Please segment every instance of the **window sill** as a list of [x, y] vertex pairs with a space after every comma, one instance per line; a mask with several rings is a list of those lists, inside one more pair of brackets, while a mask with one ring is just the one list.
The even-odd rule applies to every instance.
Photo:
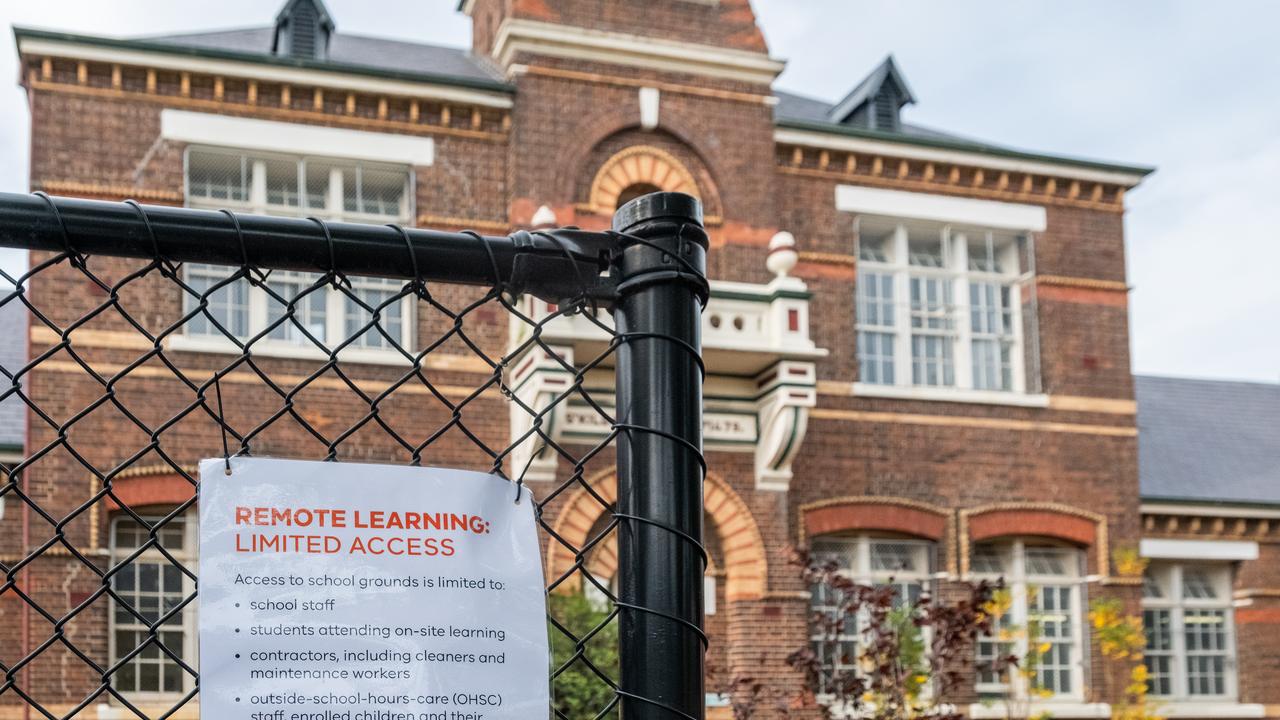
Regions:
[[[170, 695], [151, 694], [127, 694], [126, 697], [148, 717], [156, 717], [171, 711], [176, 703], [180, 702], [185, 695], [181, 693]], [[95, 717], [99, 720], [136, 720], [138, 715], [124, 706], [112, 703], [100, 703], [94, 707], [95, 714], [89, 717]], [[167, 718], [175, 720], [197, 720], [200, 716], [198, 698], [188, 702]]]
[[[329, 355], [312, 346], [301, 346], [285, 342], [261, 340], [252, 345], [250, 351], [253, 356], [303, 360], [328, 361]], [[173, 335], [166, 339], [165, 349], [174, 351], [239, 355], [243, 351], [231, 341], [210, 337], [196, 337], [184, 335]], [[413, 363], [395, 350], [370, 348], [348, 347], [338, 352], [340, 361], [374, 365], [410, 367]]]
[[1023, 394], [1006, 392], [911, 386], [881, 385], [859, 382], [854, 382], [852, 395], [857, 396], [935, 402], [948, 402], [1044, 408], [1049, 406], [1049, 396], [1045, 394]]
[[[1042, 700], [1028, 703], [1015, 701], [1021, 708], [1018, 713], [1025, 709], [1029, 718], [1045, 712], [1055, 718], [1111, 718], [1111, 706], [1107, 703], [1089, 703], [1069, 701]], [[972, 720], [1002, 720], [1009, 717], [1018, 717], [1014, 710], [1006, 707], [1004, 700], [995, 702], [971, 704], [968, 709], [968, 717]]]
[[1159, 716], [1165, 718], [1262, 718], [1266, 716], [1266, 708], [1263, 704], [1233, 702], [1229, 700], [1220, 700], [1163, 702], [1158, 697], [1150, 697], [1149, 701]]

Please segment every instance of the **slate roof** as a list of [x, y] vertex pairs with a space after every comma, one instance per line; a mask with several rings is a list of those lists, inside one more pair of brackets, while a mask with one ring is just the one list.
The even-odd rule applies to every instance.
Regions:
[[[335, 32], [330, 39], [327, 62], [336, 64], [418, 75], [432, 75], [477, 81], [502, 82], [502, 75], [485, 60], [475, 56], [467, 49], [378, 38]], [[274, 31], [271, 25], [244, 29], [143, 37], [135, 40], [149, 44], [191, 49], [240, 53], [270, 57]]]
[[1147, 376], [1135, 376], [1135, 391], [1138, 408], [1140, 489], [1143, 498], [1208, 502], [1280, 504], [1280, 384], [1215, 381]]
[[[774, 94], [778, 100], [774, 110], [775, 121], [784, 121], [820, 124], [829, 124], [835, 127], [843, 127], [831, 119], [831, 114], [835, 106], [825, 101], [802, 95], [775, 89]], [[923, 138], [946, 141], [978, 143], [977, 141], [941, 131], [903, 122], [900, 126], [900, 134], [912, 138]]]
[[[25, 365], [27, 312], [24, 306], [17, 302], [10, 302], [0, 307], [0, 366], [10, 373]], [[20, 448], [22, 446], [25, 427], [23, 402], [12, 397], [0, 401], [0, 449]], [[0, 374], [0, 393], [11, 387], [10, 380], [6, 375]], [[0, 282], [0, 297], [11, 289]]]

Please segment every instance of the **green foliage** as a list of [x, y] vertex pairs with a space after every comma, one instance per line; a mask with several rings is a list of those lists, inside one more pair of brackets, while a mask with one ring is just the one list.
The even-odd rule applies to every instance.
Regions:
[[596, 608], [580, 593], [568, 595], [552, 594], [549, 598], [549, 612], [556, 622], [549, 623], [553, 678], [552, 703], [557, 712], [568, 718], [614, 720], [619, 717], [616, 705], [603, 715], [599, 714], [615, 700], [614, 690], [600, 675], [605, 676], [616, 682], [619, 676], [617, 620], [607, 612]]
[[922, 628], [918, 621], [918, 613], [913, 606], [901, 606], [888, 613], [887, 622], [889, 631], [897, 640], [897, 664], [902, 673], [901, 681], [906, 699], [910, 705], [916, 706], [925, 700], [922, 694], [928, 686], [933, 675], [927, 654], [927, 646]]

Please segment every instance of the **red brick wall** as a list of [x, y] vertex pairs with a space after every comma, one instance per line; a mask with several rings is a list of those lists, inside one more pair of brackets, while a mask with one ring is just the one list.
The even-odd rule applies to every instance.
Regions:
[[753, 52], [767, 52], [766, 44], [748, 0], [721, 0], [717, 3], [698, 0], [619, 0], [603, 3], [592, 0], [478, 0], [472, 12], [475, 31], [472, 45], [481, 52], [488, 52], [493, 43], [495, 31], [503, 19], [514, 18], [685, 42], [716, 46]]

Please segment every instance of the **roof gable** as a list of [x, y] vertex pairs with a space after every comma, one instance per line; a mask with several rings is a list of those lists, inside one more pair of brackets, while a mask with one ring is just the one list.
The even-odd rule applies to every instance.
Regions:
[[271, 50], [275, 54], [312, 59], [321, 59], [327, 56], [330, 40], [336, 26], [322, 0], [288, 0], [276, 16]]

